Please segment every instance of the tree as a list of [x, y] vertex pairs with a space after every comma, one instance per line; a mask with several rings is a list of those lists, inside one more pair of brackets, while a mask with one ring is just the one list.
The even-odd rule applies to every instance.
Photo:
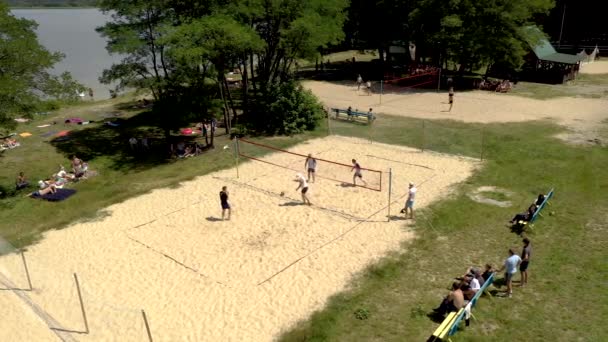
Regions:
[[31, 116], [35, 111], [40, 110], [44, 100], [52, 98], [63, 100], [75, 100], [77, 96], [77, 90], [84, 88], [74, 81], [68, 73], [57, 76], [51, 75], [49, 71], [63, 56], [59, 53], [51, 53], [38, 42], [35, 31], [37, 24], [33, 21], [22, 19], [18, 19], [11, 15], [7, 5], [0, 3], [0, 128], [11, 129], [15, 126], [14, 118], [18, 116]]
[[426, 45], [442, 52], [443, 56], [457, 62], [460, 66], [460, 71], [471, 70], [483, 65], [496, 63], [514, 68], [519, 68], [523, 62], [523, 57], [526, 52], [527, 39], [533, 38], [524, 27], [530, 24], [536, 15], [548, 12], [554, 5], [553, 0], [422, 0], [419, 7], [411, 13], [411, 20], [415, 39], [418, 45]]

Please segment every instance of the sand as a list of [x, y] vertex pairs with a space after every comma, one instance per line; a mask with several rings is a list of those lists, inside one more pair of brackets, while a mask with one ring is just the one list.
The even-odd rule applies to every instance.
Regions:
[[606, 74], [607, 78], [608, 76], [608, 61], [593, 61], [595, 62], [583, 64], [580, 70], [580, 73], [587, 74]]
[[[322, 308], [330, 296], [345, 289], [356, 274], [372, 263], [398, 249], [415, 237], [409, 222], [399, 215], [409, 181], [417, 182], [419, 190], [416, 205], [418, 209], [449, 195], [453, 186], [469, 177], [479, 164], [470, 159], [340, 137], [330, 137], [306, 142], [291, 149], [300, 153], [314, 153], [316, 157], [349, 163], [350, 158], [357, 158], [363, 167], [382, 171], [382, 192], [343, 184], [351, 179], [350, 167], [319, 162], [319, 175], [336, 179], [319, 178], [311, 186], [310, 196], [313, 206], [300, 205], [293, 171], [303, 169], [304, 159], [285, 153], [268, 154], [263, 160], [288, 167], [282, 168], [258, 161], [240, 162], [238, 180], [235, 168], [202, 176], [173, 188], [160, 189], [101, 210], [98, 219], [74, 224], [62, 230], [48, 232], [42, 241], [28, 249], [26, 254], [35, 290], [28, 293], [29, 298], [65, 328], [80, 331], [84, 329], [72, 273], [77, 272], [82, 287], [90, 329], [90, 334], [72, 334], [79, 341], [141, 341], [147, 339], [140, 309], [146, 309], [154, 339], [160, 341], [271, 341], [299, 320]], [[11, 322], [2, 333], [6, 340], [20, 340], [24, 333], [38, 341], [59, 339], [10, 292], [0, 293], [1, 305], [9, 307]], [[0, 257], [0, 271], [16, 283], [24, 283], [18, 255]], [[231, 221], [220, 221], [218, 193], [222, 185], [228, 186], [234, 211]], [[389, 167], [393, 170], [393, 221], [386, 223], [388, 196], [387, 187]], [[372, 185], [380, 185], [380, 174], [364, 170], [364, 177]], [[232, 158], [228, 149], [225, 157]]]
[[449, 119], [467, 122], [487, 123], [504, 122], [519, 122], [550, 119], [569, 128], [570, 133], [559, 137], [568, 141], [587, 140], [601, 137], [601, 132], [607, 128], [608, 116], [608, 100], [583, 98], [565, 97], [546, 100], [540, 100], [511, 95], [485, 91], [456, 92], [452, 111], [448, 112], [447, 92], [399, 93], [384, 94], [380, 103], [380, 96], [376, 94], [369, 96], [357, 91], [354, 84], [307, 81], [303, 85], [320, 98], [326, 107], [346, 108], [351, 105], [353, 109], [366, 110], [371, 107], [381, 119], [381, 114], [430, 119]]

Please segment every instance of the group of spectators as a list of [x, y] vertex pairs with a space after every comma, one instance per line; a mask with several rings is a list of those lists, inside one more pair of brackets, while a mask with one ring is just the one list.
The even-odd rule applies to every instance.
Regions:
[[203, 150], [203, 146], [196, 142], [187, 143], [183, 141], [181, 141], [176, 144], [170, 144], [170, 154], [171, 158], [187, 158], [196, 156], [201, 154]]
[[479, 268], [473, 267], [469, 268], [465, 274], [461, 277], [457, 278], [458, 281], [453, 282], [451, 289], [447, 296], [442, 301], [439, 307], [435, 308], [434, 312], [442, 316], [450, 312], [459, 310], [465, 306], [467, 302], [471, 300], [481, 288], [489, 278], [491, 274], [495, 272], [491, 264], [486, 264], [485, 269], [482, 273]]
[[482, 79], [480, 83], [479, 84], [479, 89], [482, 90], [486, 90], [500, 92], [506, 92], [510, 91], [513, 85], [509, 80], [505, 79], [501, 81], [494, 81], [486, 79]]
[[509, 249], [508, 256], [501, 267], [495, 270], [491, 264], [486, 264], [483, 273], [479, 268], [473, 267], [469, 268], [465, 274], [452, 284], [451, 289], [448, 294], [442, 301], [439, 306], [433, 310], [435, 314], [443, 316], [450, 312], [456, 312], [465, 307], [469, 301], [473, 298], [493, 273], [499, 273], [504, 271], [504, 280], [506, 287], [506, 297], [512, 297], [513, 287], [513, 279], [518, 270], [521, 272], [520, 286], [523, 287], [527, 285], [528, 281], [528, 268], [532, 251], [531, 242], [528, 238], [524, 238], [521, 255], [518, 255], [513, 248]]
[[[38, 181], [37, 185], [38, 189], [32, 193], [28, 194], [28, 196], [34, 195], [43, 196], [50, 193], [55, 193], [59, 189], [63, 188], [67, 183], [78, 181], [82, 179], [86, 179], [89, 171], [88, 168], [88, 164], [74, 155], [71, 159], [71, 171], [66, 171], [65, 167], [61, 165], [59, 171], [53, 174], [49, 177]], [[16, 190], [26, 189], [30, 184], [25, 175], [24, 172], [20, 172], [16, 180]]]

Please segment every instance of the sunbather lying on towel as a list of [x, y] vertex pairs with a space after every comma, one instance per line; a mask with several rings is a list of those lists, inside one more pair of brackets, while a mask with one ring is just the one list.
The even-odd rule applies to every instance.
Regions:
[[47, 187], [43, 189], [40, 189], [27, 195], [27, 197], [34, 196], [42, 196], [46, 195], [50, 193], [56, 193], [57, 190], [55, 186], [55, 185], [52, 185], [52, 184]]

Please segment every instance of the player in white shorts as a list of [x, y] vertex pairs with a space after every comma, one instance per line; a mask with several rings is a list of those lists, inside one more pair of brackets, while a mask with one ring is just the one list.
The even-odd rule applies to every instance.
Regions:
[[304, 204], [311, 205], [311, 203], [307, 196], [308, 188], [309, 190], [308, 184], [306, 180], [302, 174], [298, 173], [296, 176], [296, 181], [298, 181], [299, 185], [296, 191], [297, 191], [301, 189], [302, 202], [303, 200]]

